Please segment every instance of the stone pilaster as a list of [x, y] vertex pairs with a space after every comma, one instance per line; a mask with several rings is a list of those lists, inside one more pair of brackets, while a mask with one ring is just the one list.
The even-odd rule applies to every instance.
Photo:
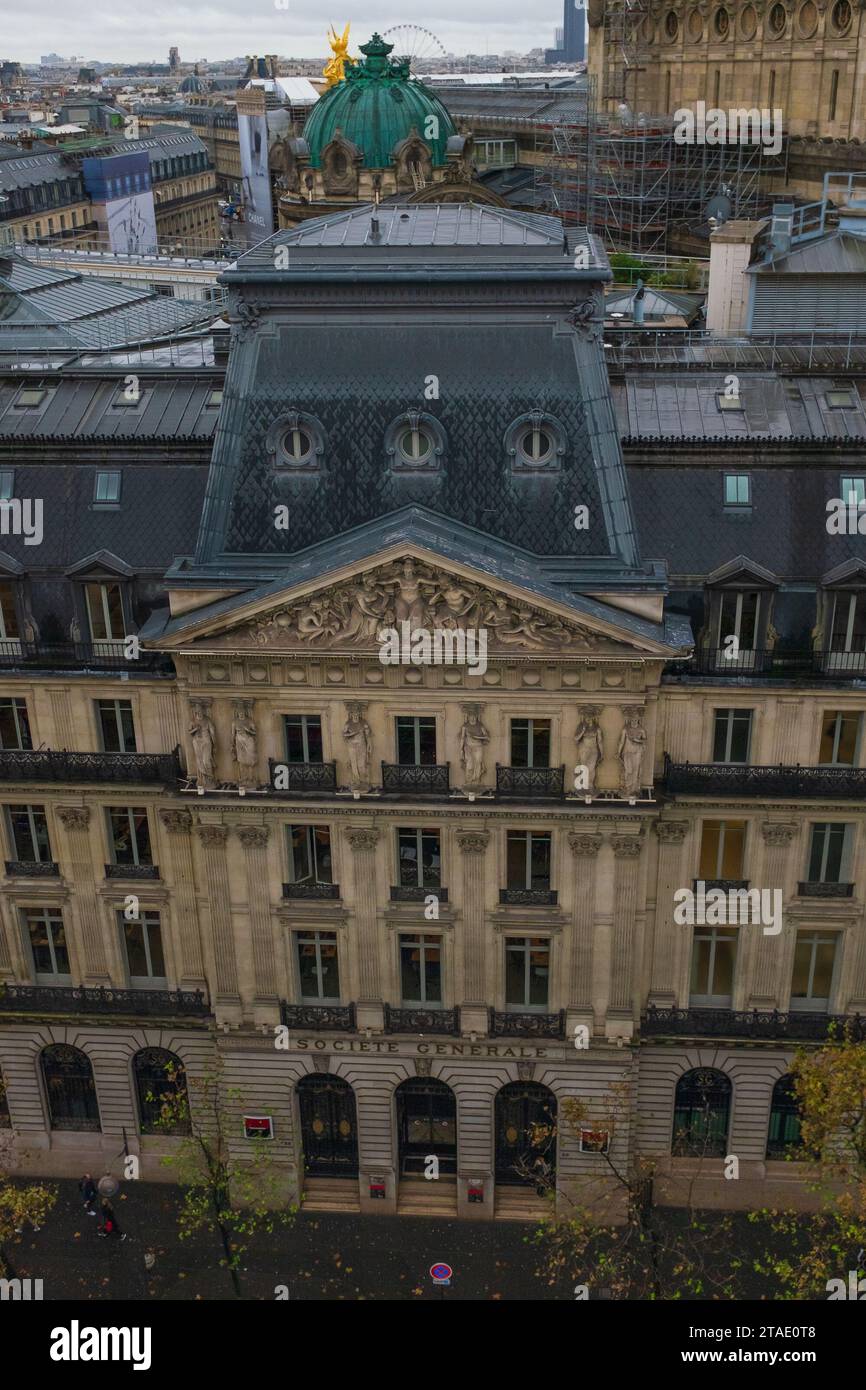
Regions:
[[381, 991], [376, 862], [376, 850], [379, 838], [378, 827], [347, 827], [346, 835], [352, 850], [355, 893], [355, 908], [359, 989], [357, 1008], [358, 1029], [370, 1029], [380, 1032], [384, 1030], [384, 1011]]
[[267, 848], [271, 829], [266, 825], [244, 825], [237, 828], [238, 837], [244, 849], [254, 977], [254, 1020], [255, 1024], [275, 1022], [278, 1005], [277, 968], [275, 945], [275, 937], [270, 898]]
[[489, 832], [480, 828], [467, 828], [457, 831], [457, 840], [462, 854], [463, 970], [463, 998], [460, 1015], [462, 1033], [487, 1034], [489, 1022], [486, 995], [485, 948], [485, 856], [489, 841]]
[[[780, 973], [783, 950], [783, 932], [773, 935], [765, 934], [762, 923], [753, 923], [744, 927], [740, 925], [740, 932], [749, 931], [755, 936], [751, 953], [751, 971], [750, 992], [746, 1006], [750, 1009], [774, 1009], [779, 1007]], [[798, 826], [792, 822], [763, 822], [761, 830], [765, 848], [761, 885], [754, 885], [771, 890], [785, 890], [788, 852]]]
[[51, 746], [57, 749], [74, 750], [76, 746], [74, 724], [72, 714], [72, 704], [69, 688], [57, 690], [52, 690], [49, 696], [54, 735]]
[[772, 765], [790, 765], [799, 763], [798, 734], [802, 715], [803, 701], [799, 698], [779, 698], [776, 702], [775, 715], [773, 723], [773, 747], [771, 759]]
[[619, 834], [613, 836], [611, 842], [615, 859], [614, 916], [611, 950], [611, 980], [607, 1027], [608, 1036], [631, 1035], [633, 1029], [635, 940], [638, 885], [642, 839], [641, 834]]
[[78, 917], [78, 938], [81, 948], [79, 959], [84, 985], [105, 985], [110, 983], [110, 973], [101, 918], [90, 839], [90, 808], [85, 806], [57, 806], [56, 814], [65, 831], [68, 850], [66, 858], [74, 888], [73, 911]]
[[214, 965], [215, 996], [213, 1004], [218, 1017], [230, 1021], [240, 1021], [241, 1007], [231, 905], [231, 892], [227, 858], [227, 845], [228, 827], [218, 823], [201, 823], [196, 826], [203, 860], [203, 881], [207, 884]]
[[174, 917], [175, 938], [179, 945], [179, 988], [191, 990], [206, 989], [207, 985], [195, 888], [195, 880], [191, 833], [192, 819], [190, 812], [184, 809], [169, 809], [159, 813], [168, 843], [175, 908]]
[[571, 1038], [575, 1025], [586, 1025], [592, 1034], [594, 1021], [593, 1012], [593, 936], [595, 924], [596, 872], [598, 854], [603, 842], [602, 835], [595, 833], [571, 833], [567, 839], [573, 856], [573, 880], [572, 934], [568, 984], [567, 1033]]
[[660, 820], [655, 823], [655, 832], [659, 840], [654, 934], [649, 1002], [664, 1007], [677, 1006], [684, 948], [689, 939], [687, 929], [674, 923], [674, 895], [677, 889], [691, 887], [691, 882], [683, 873], [682, 850], [689, 828], [688, 821]]

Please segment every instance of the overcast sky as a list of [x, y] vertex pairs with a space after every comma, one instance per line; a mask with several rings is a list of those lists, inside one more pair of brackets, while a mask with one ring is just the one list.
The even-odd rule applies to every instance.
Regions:
[[118, 0], [30, 0], [25, 4], [0, 0], [0, 57], [31, 63], [50, 52], [100, 61], [166, 61], [169, 47], [177, 44], [183, 61], [213, 60], [249, 54], [276, 53], [283, 56], [314, 57], [327, 52], [326, 33], [330, 21], [340, 28], [351, 19], [351, 53], [373, 33], [401, 23], [413, 23], [432, 31], [448, 51], [485, 53], [553, 46], [555, 27], [561, 24], [562, 0], [402, 0], [272, 0]]

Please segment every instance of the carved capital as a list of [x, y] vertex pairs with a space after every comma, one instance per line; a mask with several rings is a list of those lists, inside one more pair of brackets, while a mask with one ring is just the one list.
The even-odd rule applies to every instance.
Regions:
[[378, 842], [380, 831], [374, 827], [352, 827], [346, 829], [346, 834], [353, 852], [370, 852], [374, 851]]
[[596, 857], [603, 843], [603, 838], [600, 834], [584, 833], [571, 833], [568, 837], [569, 846], [573, 855], [577, 857]]
[[614, 854], [617, 859], [630, 859], [640, 857], [642, 840], [640, 835], [632, 835], [630, 836], [615, 836], [612, 840]]
[[88, 828], [90, 817], [90, 807], [60, 806], [57, 809], [57, 814], [64, 828], [68, 830], [84, 830]]
[[486, 850], [489, 843], [489, 832], [481, 830], [457, 831], [457, 837], [459, 846], [462, 852], [469, 854], [483, 854]]
[[688, 821], [660, 820], [655, 823], [655, 833], [662, 844], [682, 845], [690, 828]]
[[202, 845], [206, 848], [217, 848], [225, 844], [228, 834], [228, 827], [220, 824], [204, 824], [196, 826], [196, 832], [200, 838]]
[[265, 825], [255, 825], [247, 826], [237, 826], [238, 837], [245, 848], [262, 848], [267, 845], [270, 837], [270, 827]]
[[162, 823], [170, 834], [186, 834], [190, 832], [192, 824], [192, 818], [190, 812], [186, 810], [162, 810], [159, 814]]
[[797, 830], [796, 823], [764, 822], [761, 827], [761, 833], [766, 844], [771, 847], [787, 847], [791, 842]]

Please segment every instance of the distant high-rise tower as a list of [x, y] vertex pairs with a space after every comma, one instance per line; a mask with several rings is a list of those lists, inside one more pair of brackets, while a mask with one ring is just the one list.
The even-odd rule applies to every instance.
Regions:
[[562, 28], [557, 28], [555, 36], [556, 48], [545, 51], [545, 62], [550, 63], [574, 63], [583, 61], [585, 53], [586, 12], [582, 0], [564, 0], [564, 23]]
[[179, 67], [180, 63], [178, 47], [174, 46], [169, 49], [169, 63], [170, 71], [175, 72]]

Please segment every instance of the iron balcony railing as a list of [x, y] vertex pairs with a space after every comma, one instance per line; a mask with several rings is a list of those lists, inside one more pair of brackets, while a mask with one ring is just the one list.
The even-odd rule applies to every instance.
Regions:
[[11, 781], [19, 780], [74, 783], [87, 782], [176, 784], [181, 774], [178, 748], [172, 754], [89, 752], [71, 752], [39, 749], [35, 750], [0, 750], [0, 780]]
[[436, 765], [391, 764], [382, 762], [382, 784], [384, 793], [441, 794], [448, 795], [450, 787], [450, 764]]
[[564, 795], [564, 766], [548, 768], [524, 768], [496, 765], [496, 794], [503, 797], [560, 798]]
[[504, 1036], [561, 1039], [565, 1037], [565, 1010], [550, 1014], [527, 1012], [500, 1012], [490, 1009], [489, 1032], [491, 1036]]
[[107, 879], [159, 880], [159, 866], [153, 864], [120, 864], [114, 863], [105, 865], [105, 875]]
[[723, 796], [729, 795], [857, 800], [866, 798], [866, 769], [839, 767], [819, 767], [724, 764], [674, 763], [665, 755], [665, 786], [669, 793], [701, 793]]
[[448, 903], [448, 888], [436, 886], [411, 886], [397, 885], [390, 887], [390, 900], [397, 902], [424, 902], [427, 897], [434, 896], [442, 903]]
[[704, 889], [707, 893], [711, 890], [721, 890], [725, 892], [731, 891], [748, 890], [750, 880], [723, 879], [696, 879], [692, 880], [693, 890], [696, 894], [699, 890], [699, 884], [703, 884]]
[[650, 1006], [642, 1016], [641, 1031], [644, 1036], [682, 1036], [763, 1039], [782, 1039], [823, 1041], [833, 1034], [848, 1037], [855, 1041], [866, 1041], [866, 1015], [828, 1015], [823, 1013], [766, 1011], [736, 1011], [714, 1008], [689, 1008], [681, 1009]]
[[501, 904], [523, 906], [553, 906], [557, 904], [558, 895], [556, 890], [542, 889], [510, 888], [500, 889], [499, 899]]
[[836, 882], [802, 881], [798, 883], [798, 896], [816, 898], [849, 898], [853, 896], [854, 888], [853, 882]]
[[354, 1032], [356, 1027], [355, 1004], [351, 1003], [347, 1005], [336, 1005], [290, 1004], [284, 1001], [281, 1004], [281, 1021], [284, 1026], [307, 1029], [312, 1031], [323, 1030], [342, 1032]]
[[53, 861], [5, 861], [6, 874], [10, 876], [35, 877], [58, 877], [60, 872], [59, 865]]
[[384, 1005], [385, 1033], [431, 1034], [453, 1036], [459, 1034], [459, 1018], [457, 1009], [438, 1009], [419, 1007], [407, 1007], [393, 1008], [389, 1005]]
[[140, 649], [136, 660], [124, 656], [124, 645], [122, 641], [103, 644], [90, 642], [58, 642], [28, 641], [8, 638], [0, 641], [0, 668], [28, 668], [91, 671], [125, 671], [133, 674], [163, 672], [169, 674], [174, 672], [173, 662], [168, 654]]
[[281, 760], [269, 759], [271, 790], [278, 793], [316, 793], [336, 791], [336, 762], [312, 763], [289, 763]]
[[301, 881], [302, 882], [283, 883], [283, 899], [340, 899], [340, 888], [338, 884], [321, 882]]
[[720, 677], [792, 680], [811, 678], [846, 680], [866, 677], [866, 652], [805, 649], [742, 649], [733, 657], [726, 648], [695, 649], [692, 657], [668, 663], [665, 668], [665, 676], [685, 676], [708, 675]]
[[205, 1017], [211, 1012], [203, 991], [179, 991], [98, 987], [21, 985], [8, 983], [0, 988], [0, 1012], [45, 1012], [57, 1014], [74, 1014], [91, 1013], [160, 1016], [184, 1016]]

